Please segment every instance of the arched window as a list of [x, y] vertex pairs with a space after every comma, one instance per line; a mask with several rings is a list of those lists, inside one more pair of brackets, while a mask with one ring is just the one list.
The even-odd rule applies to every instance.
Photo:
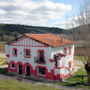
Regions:
[[11, 69], [15, 69], [15, 64], [11, 64]]

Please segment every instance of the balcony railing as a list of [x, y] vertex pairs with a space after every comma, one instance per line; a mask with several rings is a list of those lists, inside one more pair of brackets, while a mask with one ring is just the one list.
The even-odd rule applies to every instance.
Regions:
[[44, 60], [41, 60], [36, 57], [34, 57], [34, 59], [35, 63], [44, 64], [45, 64], [45, 58], [42, 59]]

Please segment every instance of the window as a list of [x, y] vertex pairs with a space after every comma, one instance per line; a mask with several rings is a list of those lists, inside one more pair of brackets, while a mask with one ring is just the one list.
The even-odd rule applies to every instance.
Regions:
[[66, 57], [67, 54], [67, 48], [64, 48], [64, 53]]
[[29, 58], [30, 58], [31, 54], [30, 56], [30, 49], [24, 49], [24, 57]]
[[37, 58], [39, 63], [45, 63], [44, 56], [44, 51], [42, 50], [38, 50], [38, 58]]
[[17, 56], [17, 48], [13, 48], [13, 56]]
[[44, 53], [41, 51], [39, 51], [39, 60], [42, 61], [44, 60], [43, 55], [44, 57]]
[[14, 69], [15, 67], [15, 65], [13, 64], [11, 64], [11, 68]]
[[38, 68], [38, 74], [41, 75], [45, 75], [45, 68]]
[[69, 47], [69, 53], [67, 54], [71, 55], [71, 47]]
[[55, 66], [57, 67], [58, 65], [57, 57], [58, 56], [54, 55]]

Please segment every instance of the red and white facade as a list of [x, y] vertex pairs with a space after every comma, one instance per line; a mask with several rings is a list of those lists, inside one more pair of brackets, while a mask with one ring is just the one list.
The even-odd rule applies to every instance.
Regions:
[[74, 55], [74, 44], [63, 45], [59, 47], [53, 47], [40, 41], [34, 39], [29, 37], [24, 36], [7, 44], [6, 45], [6, 55], [8, 58], [8, 72], [14, 73], [26, 76], [31, 76], [40, 78], [40, 77], [53, 80], [60, 80], [62, 78], [64, 79], [71, 75], [72, 72], [75, 66]]

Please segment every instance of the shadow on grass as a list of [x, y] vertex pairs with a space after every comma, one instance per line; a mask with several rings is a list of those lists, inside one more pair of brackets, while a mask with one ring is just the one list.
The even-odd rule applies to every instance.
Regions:
[[0, 74], [5, 74], [6, 75], [8, 71], [8, 68], [0, 68]]
[[58, 83], [61, 85], [73, 87], [75, 87], [79, 85], [75, 83], [63, 82]]
[[77, 75], [73, 77], [79, 78], [83, 77], [87, 77], [87, 75]]

